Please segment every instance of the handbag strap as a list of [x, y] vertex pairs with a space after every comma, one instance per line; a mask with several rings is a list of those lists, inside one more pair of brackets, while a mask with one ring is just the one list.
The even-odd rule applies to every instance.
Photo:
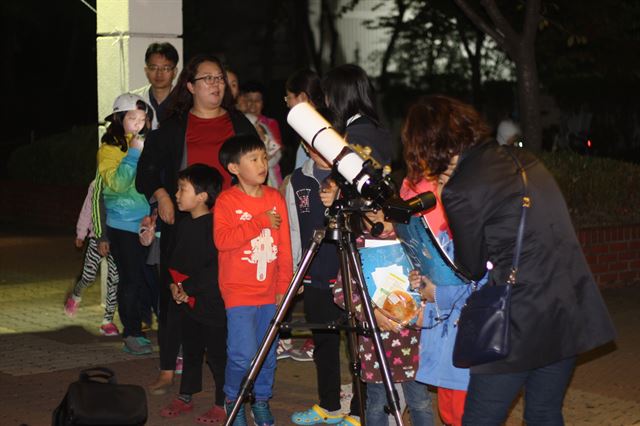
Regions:
[[505, 146], [506, 150], [512, 158], [516, 165], [521, 176], [524, 189], [522, 199], [522, 206], [520, 219], [513, 258], [512, 265], [507, 282], [510, 286], [515, 284], [520, 258], [525, 224], [526, 214], [531, 205], [531, 201], [529, 196], [529, 192], [527, 175], [524, 168], [518, 158], [514, 155], [513, 151]]

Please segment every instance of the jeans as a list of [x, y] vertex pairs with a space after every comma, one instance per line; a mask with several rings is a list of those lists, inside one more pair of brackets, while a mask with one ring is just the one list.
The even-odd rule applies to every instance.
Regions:
[[539, 368], [522, 372], [501, 374], [471, 374], [463, 418], [463, 425], [500, 425], [505, 422], [510, 405], [524, 385], [524, 400], [525, 404], [524, 421], [529, 426], [543, 425], [548, 426], [560, 426], [564, 425], [562, 410], [563, 401], [565, 392], [575, 366], [576, 357], [573, 357]]
[[[224, 392], [227, 399], [232, 401], [237, 399], [242, 380], [248, 371], [251, 362], [256, 354], [264, 336], [276, 311], [276, 304], [255, 306], [238, 306], [227, 309], [227, 363], [225, 371], [225, 379]], [[277, 341], [274, 341], [255, 381], [254, 388], [254, 393], [257, 401], [265, 401], [271, 398], [276, 364], [276, 353]]]
[[[396, 387], [401, 385], [410, 413], [411, 425], [430, 426], [434, 425], [431, 398], [427, 386], [418, 382], [412, 381], [394, 384]], [[384, 408], [388, 403], [385, 387], [383, 383], [367, 383], [367, 390], [366, 417], [366, 424], [372, 426], [387, 426], [389, 423], [389, 417]]]

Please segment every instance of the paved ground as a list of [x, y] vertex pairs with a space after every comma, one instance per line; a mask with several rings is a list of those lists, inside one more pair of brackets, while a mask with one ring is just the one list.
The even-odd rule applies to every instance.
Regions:
[[[62, 312], [65, 295], [81, 265], [81, 253], [73, 249], [73, 236], [34, 231], [10, 231], [5, 226], [0, 231], [0, 396], [0, 425], [24, 425], [37, 426], [50, 424], [50, 413], [62, 398], [69, 383], [75, 380], [80, 369], [103, 364], [115, 370], [121, 383], [148, 384], [156, 375], [157, 355], [139, 358], [122, 353], [120, 339], [101, 337], [98, 332], [102, 309], [99, 305], [99, 286], [92, 287], [86, 292], [77, 318], [69, 319]], [[640, 369], [637, 365], [640, 356], [640, 284], [631, 287], [607, 290], [603, 293], [620, 334], [616, 344], [582, 357], [568, 391], [565, 406], [566, 423], [570, 425], [640, 425]], [[291, 411], [310, 406], [315, 402], [315, 379], [313, 364], [284, 360], [279, 362], [272, 406], [279, 424], [288, 424]], [[172, 396], [149, 396], [149, 425], [191, 425], [196, 414], [206, 410], [213, 393], [209, 391], [197, 396], [195, 413], [182, 419], [170, 421], [160, 418], [157, 413], [161, 407], [169, 402]], [[509, 418], [507, 425], [521, 425], [522, 402], [517, 402]], [[211, 380], [207, 378], [205, 388], [212, 388]]]

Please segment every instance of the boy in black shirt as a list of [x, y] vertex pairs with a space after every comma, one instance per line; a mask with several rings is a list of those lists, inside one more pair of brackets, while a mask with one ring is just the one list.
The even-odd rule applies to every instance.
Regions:
[[176, 417], [193, 410], [192, 395], [202, 390], [202, 366], [203, 356], [206, 351], [208, 365], [215, 382], [215, 404], [210, 410], [195, 419], [197, 423], [210, 424], [224, 421], [226, 417], [224, 409], [224, 378], [226, 362], [226, 341], [227, 333], [225, 308], [218, 285], [218, 255], [213, 240], [213, 220], [211, 210], [221, 187], [222, 178], [216, 170], [203, 164], [194, 164], [178, 173], [178, 190], [176, 194], [178, 210], [191, 214], [183, 217], [176, 225], [175, 240], [170, 243], [171, 250], [169, 268], [173, 281], [169, 286], [175, 303], [179, 304], [182, 324], [182, 339], [184, 363], [179, 395], [166, 407], [161, 410], [161, 417]]

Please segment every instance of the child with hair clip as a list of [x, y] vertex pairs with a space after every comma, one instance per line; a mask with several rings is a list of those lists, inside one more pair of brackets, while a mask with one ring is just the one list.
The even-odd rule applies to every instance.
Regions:
[[[433, 419], [430, 395], [426, 385], [416, 380], [419, 356], [420, 327], [400, 322], [378, 307], [374, 306], [374, 313], [379, 329], [381, 339], [394, 385], [399, 394], [403, 395], [410, 414], [411, 424], [425, 426], [433, 425]], [[387, 396], [381, 373], [373, 339], [363, 336], [358, 336], [358, 349], [361, 365], [361, 380], [366, 383], [366, 425], [385, 426], [389, 425], [389, 415], [385, 408], [388, 404]], [[357, 239], [358, 248], [365, 245], [365, 240], [380, 239], [395, 239], [395, 233], [390, 222], [385, 222], [382, 211], [368, 213], [363, 236]], [[352, 281], [352, 295], [354, 308], [358, 321], [364, 321], [360, 296]], [[344, 296], [342, 288], [342, 278], [340, 274], [333, 290], [335, 303], [344, 308]], [[360, 426], [360, 421], [352, 406], [351, 414], [345, 417], [339, 426]], [[373, 237], [370, 233], [370, 225], [376, 222], [383, 223], [384, 227], [379, 237]]]
[[136, 191], [135, 182], [138, 161], [144, 146], [144, 135], [150, 129], [154, 109], [139, 96], [128, 93], [117, 96], [113, 106], [113, 113], [104, 119], [110, 123], [103, 138], [97, 156], [98, 161], [95, 191], [97, 196], [103, 195], [106, 211], [106, 230], [120, 277], [118, 288], [118, 312], [123, 325], [124, 351], [136, 355], [146, 355], [152, 352], [151, 343], [142, 332], [141, 325], [140, 294], [145, 283], [147, 250], [140, 242], [138, 232], [140, 222], [149, 212], [150, 208], [145, 196]]
[[90, 184], [76, 226], [76, 235], [75, 246], [79, 249], [83, 248], [84, 240], [88, 239], [87, 246], [85, 252], [81, 276], [75, 284], [64, 305], [64, 311], [67, 316], [72, 317], [76, 314], [82, 299], [82, 291], [95, 282], [101, 261], [105, 257], [107, 261], [107, 290], [104, 315], [102, 323], [99, 329], [101, 334], [107, 336], [117, 336], [119, 332], [117, 326], [113, 323], [113, 319], [117, 303], [117, 288], [119, 280], [118, 270], [113, 257], [109, 252], [109, 242], [101, 227], [104, 222], [104, 206], [101, 198], [94, 200], [95, 179]]

